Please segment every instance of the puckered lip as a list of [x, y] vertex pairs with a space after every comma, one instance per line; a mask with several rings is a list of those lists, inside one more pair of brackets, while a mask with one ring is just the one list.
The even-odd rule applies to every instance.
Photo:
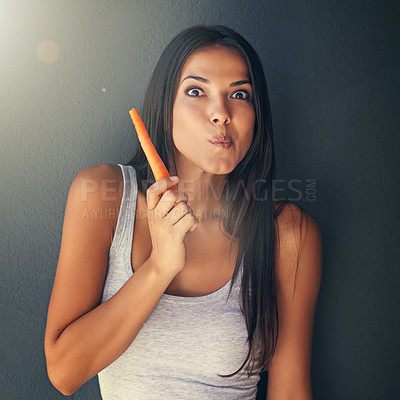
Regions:
[[230, 143], [232, 142], [232, 138], [230, 136], [224, 135], [220, 135], [218, 136], [214, 136], [214, 137], [210, 139], [210, 142], [214, 144], [215, 143]]

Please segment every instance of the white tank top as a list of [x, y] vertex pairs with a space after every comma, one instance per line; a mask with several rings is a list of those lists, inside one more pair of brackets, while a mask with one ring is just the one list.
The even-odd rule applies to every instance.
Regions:
[[[260, 378], [259, 374], [248, 377], [246, 373], [241, 372], [230, 378], [220, 377], [216, 374], [228, 374], [237, 370], [245, 360], [248, 351], [247, 332], [245, 321], [240, 305], [240, 288], [241, 274], [240, 272], [228, 299], [230, 281], [218, 290], [208, 295], [196, 297], [185, 297], [163, 294], [132, 343], [120, 357], [107, 367], [98, 373], [100, 389], [103, 400], [150, 400], [225, 399], [255, 399], [257, 394], [257, 384]], [[109, 253], [108, 268], [101, 302], [105, 302], [117, 292], [133, 274], [131, 263], [131, 255], [137, 196], [138, 189], [134, 167], [118, 164], [122, 170], [124, 182], [124, 189], [114, 237]]]

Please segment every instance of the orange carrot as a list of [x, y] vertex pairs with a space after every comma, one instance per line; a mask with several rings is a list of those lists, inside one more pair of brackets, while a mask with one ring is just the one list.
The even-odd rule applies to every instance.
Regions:
[[[136, 129], [137, 135], [142, 148], [146, 156], [156, 181], [166, 177], [169, 177], [170, 175], [164, 164], [153, 145], [146, 129], [142, 120], [140, 116], [135, 108], [132, 108], [129, 112], [134, 125]], [[176, 185], [172, 188], [176, 189]]]

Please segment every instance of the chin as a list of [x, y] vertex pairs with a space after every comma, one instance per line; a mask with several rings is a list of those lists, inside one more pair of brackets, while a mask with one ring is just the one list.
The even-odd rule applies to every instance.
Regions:
[[205, 172], [216, 175], [224, 175], [228, 174], [233, 171], [236, 165], [228, 167], [229, 166], [223, 166], [216, 167], [218, 166], [213, 167], [207, 166], [206, 168], [202, 168], [204, 172]]
[[207, 154], [204, 158], [200, 157], [200, 159], [195, 160], [192, 158], [183, 156], [185, 163], [189, 163], [196, 167], [203, 172], [215, 175], [224, 175], [228, 174], [233, 171], [237, 164], [237, 163], [232, 162], [232, 160], [227, 161], [219, 160], [212, 158]]

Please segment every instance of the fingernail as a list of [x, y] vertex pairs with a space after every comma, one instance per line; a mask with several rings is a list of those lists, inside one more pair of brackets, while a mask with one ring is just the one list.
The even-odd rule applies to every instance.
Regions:
[[179, 179], [180, 178], [176, 176], [172, 176], [171, 178], [170, 176], [170, 181], [175, 182], [177, 182]]

